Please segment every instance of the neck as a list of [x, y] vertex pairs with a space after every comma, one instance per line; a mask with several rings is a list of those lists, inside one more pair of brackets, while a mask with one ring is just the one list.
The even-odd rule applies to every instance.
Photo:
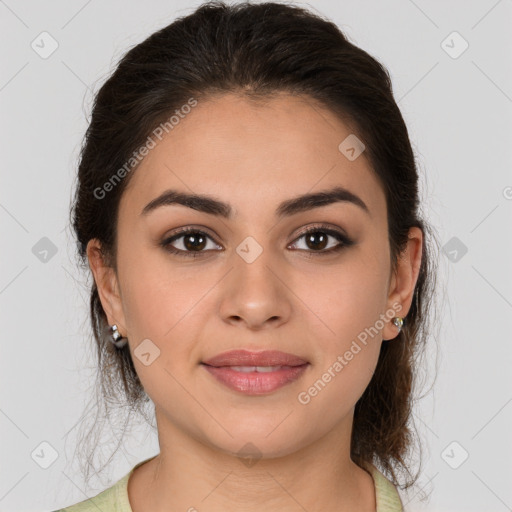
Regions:
[[129, 482], [128, 490], [133, 512], [148, 510], [156, 512], [172, 510], [222, 512], [240, 511], [259, 512], [264, 509], [285, 512], [328, 510], [339, 512], [374, 512], [376, 507], [374, 484], [371, 475], [351, 461], [349, 450], [352, 418], [346, 425], [332, 431], [322, 438], [293, 452], [269, 457], [253, 448], [244, 442], [238, 444], [251, 454], [245, 459], [236, 455], [240, 452], [226, 453], [213, 446], [205, 444], [179, 428], [157, 412], [160, 447], [160, 454], [135, 470]]

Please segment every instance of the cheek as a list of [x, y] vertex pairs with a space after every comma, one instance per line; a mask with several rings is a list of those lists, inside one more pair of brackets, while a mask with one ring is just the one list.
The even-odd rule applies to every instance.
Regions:
[[165, 342], [172, 337], [173, 333], [181, 323], [189, 324], [194, 318], [194, 314], [190, 315], [210, 286], [207, 277], [200, 274], [206, 279], [198, 279], [198, 272], [190, 267], [186, 270], [173, 266], [159, 250], [140, 250], [131, 252], [119, 260], [119, 267], [120, 279], [123, 284], [123, 305], [128, 329], [137, 339], [154, 338], [158, 343]]
[[134, 251], [119, 262], [119, 272], [124, 285], [123, 294], [123, 304], [134, 365], [144, 388], [150, 397], [158, 404], [170, 399], [175, 404], [184, 399], [183, 389], [178, 383], [186, 381], [196, 363], [194, 348], [201, 329], [201, 306], [197, 307], [205, 293], [215, 282], [209, 283], [208, 275], [198, 280], [198, 274], [192, 270], [185, 272], [177, 270], [158, 255]]
[[313, 294], [309, 286], [307, 304], [313, 306], [316, 315], [310, 315], [316, 327], [308, 332], [308, 336], [315, 341], [314, 353], [317, 359], [311, 377], [305, 384], [302, 397], [297, 397], [299, 403], [311, 408], [307, 411], [314, 416], [318, 415], [335, 422], [346, 415], [359, 399], [369, 384], [377, 364], [382, 341], [380, 316], [384, 311], [383, 287], [386, 281], [379, 273], [370, 274], [363, 265], [354, 265], [350, 272], [344, 269], [316, 281], [318, 286]]
[[321, 338], [325, 340], [337, 340], [341, 342], [357, 335], [366, 328], [373, 327], [385, 309], [387, 294], [387, 277], [382, 264], [378, 267], [379, 263], [373, 262], [371, 267], [362, 257], [357, 256], [348, 261], [346, 265], [341, 265], [336, 268], [332, 267], [323, 272], [308, 276], [303, 275], [293, 284], [293, 288], [299, 297], [304, 297], [305, 310], [311, 312], [310, 318], [321, 327]]
[[385, 312], [387, 275], [385, 269], [386, 261], [370, 259], [361, 253], [336, 268], [332, 267], [327, 271], [310, 278], [302, 279], [295, 284], [301, 290], [296, 293], [301, 297], [305, 297], [305, 312], [310, 319], [305, 324], [309, 332], [305, 335], [311, 340], [315, 340], [314, 351], [317, 361], [314, 379], [321, 379], [320, 386], [327, 381], [332, 393], [339, 392], [352, 395], [356, 402], [369, 382], [377, 364], [382, 340], [382, 330], [384, 325], [381, 315]]

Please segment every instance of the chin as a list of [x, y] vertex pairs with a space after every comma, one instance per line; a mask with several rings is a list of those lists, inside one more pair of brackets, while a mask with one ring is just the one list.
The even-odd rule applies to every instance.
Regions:
[[294, 453], [307, 443], [303, 437], [305, 433], [303, 423], [301, 429], [301, 440], [298, 432], [290, 432], [290, 428], [297, 429], [298, 422], [290, 422], [288, 429], [283, 428], [287, 420], [280, 424], [283, 418], [278, 421], [253, 423], [246, 428], [240, 424], [223, 424], [231, 436], [222, 429], [222, 435], [207, 439], [210, 446], [230, 456], [246, 457], [250, 460], [279, 458]]

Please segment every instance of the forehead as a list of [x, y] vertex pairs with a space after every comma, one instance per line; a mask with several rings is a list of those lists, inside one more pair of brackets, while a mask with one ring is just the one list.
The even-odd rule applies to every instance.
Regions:
[[361, 197], [371, 210], [382, 213], [385, 203], [383, 193], [364, 153], [354, 160], [349, 160], [339, 149], [340, 144], [352, 134], [351, 128], [332, 112], [308, 97], [281, 93], [264, 100], [255, 101], [239, 95], [228, 94], [201, 101], [159, 140], [155, 139], [156, 143], [135, 171], [123, 196], [123, 202], [137, 208], [137, 214], [150, 201], [167, 189], [178, 189], [188, 192], [213, 195], [233, 204], [235, 215], [243, 212], [247, 199], [254, 203], [271, 205], [294, 196], [339, 185], [343, 186]]

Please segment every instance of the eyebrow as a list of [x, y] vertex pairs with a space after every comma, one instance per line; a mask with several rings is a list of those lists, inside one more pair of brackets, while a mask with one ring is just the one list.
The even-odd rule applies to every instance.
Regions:
[[[361, 198], [343, 187], [338, 186], [334, 188], [319, 192], [302, 195], [286, 200], [279, 204], [276, 210], [276, 217], [280, 218], [291, 216], [305, 211], [335, 203], [342, 202], [351, 203], [357, 206], [371, 216], [368, 207]], [[142, 210], [141, 215], [146, 215], [160, 207], [170, 205], [177, 204], [185, 206], [195, 210], [229, 219], [233, 218], [233, 210], [230, 204], [224, 202], [210, 196], [197, 194], [185, 193], [180, 191], [169, 189], [148, 203]]]

